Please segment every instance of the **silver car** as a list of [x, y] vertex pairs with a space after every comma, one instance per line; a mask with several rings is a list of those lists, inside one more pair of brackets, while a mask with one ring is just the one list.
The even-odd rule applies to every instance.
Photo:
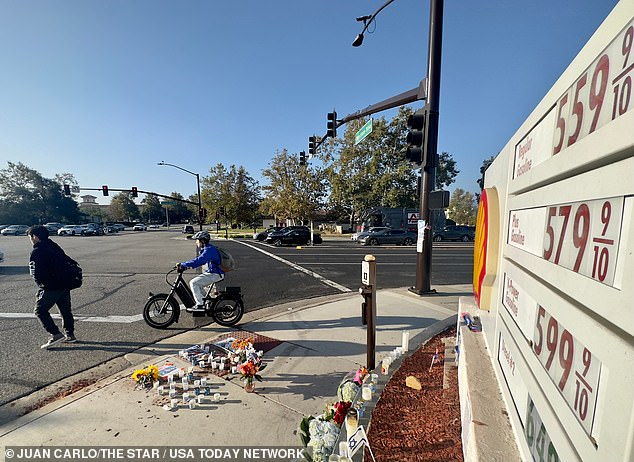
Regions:
[[16, 235], [14, 236], [26, 234], [26, 232], [29, 228], [29, 226], [25, 225], [11, 225], [1, 230], [3, 231], [0, 232], [3, 235]]
[[389, 229], [389, 228], [368, 235], [360, 239], [359, 242], [366, 245], [394, 244], [399, 245], [411, 245], [416, 242], [417, 237], [416, 234], [400, 229]]

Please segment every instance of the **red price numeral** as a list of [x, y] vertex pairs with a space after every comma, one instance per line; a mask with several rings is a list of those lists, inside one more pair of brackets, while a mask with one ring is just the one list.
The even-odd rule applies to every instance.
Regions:
[[579, 134], [581, 130], [583, 118], [583, 103], [579, 99], [579, 94], [581, 89], [586, 85], [587, 81], [587, 73], [581, 77], [577, 83], [575, 93], [574, 101], [572, 107], [572, 114], [576, 115], [576, 127], [573, 133], [569, 136], [567, 144], [569, 146], [573, 145], [577, 141]]
[[601, 235], [605, 237], [609, 223], [611, 215], [611, 204], [609, 201], [605, 201], [602, 207], [601, 216], [601, 220], [604, 226]]
[[593, 279], [598, 278], [599, 281], [603, 282], [607, 276], [609, 261], [609, 251], [607, 247], [600, 247], [596, 245], [594, 247], [594, 254], [592, 276]]
[[581, 420], [584, 421], [587, 415], [589, 404], [589, 395], [588, 391], [586, 387], [581, 388], [581, 383], [578, 379], [576, 382], [576, 388], [574, 408], [578, 413]]
[[[580, 205], [575, 215], [573, 231], [573, 244], [579, 250], [573, 268], [573, 272], [578, 272], [581, 265], [586, 247], [590, 225], [590, 212], [588, 207], [585, 203]], [[579, 231], [579, 225], [583, 221], [581, 229]]]
[[546, 344], [549, 351], [549, 355], [545, 365], [546, 370], [550, 370], [555, 354], [557, 350], [558, 340], [558, 324], [557, 320], [553, 317], [551, 317], [548, 323], [547, 333], [546, 338]]
[[538, 310], [536, 325], [539, 336], [538, 341], [535, 343], [534, 348], [535, 353], [539, 356], [541, 354], [543, 343], [543, 330], [541, 324], [541, 318], [545, 318], [545, 309], [539, 305]]
[[612, 119], [614, 120], [617, 116], [623, 115], [628, 110], [631, 97], [632, 89], [632, 80], [631, 76], [627, 76], [620, 85], [618, 84], [614, 86], [613, 90], [614, 94], [613, 103]]
[[548, 246], [544, 249], [543, 258], [549, 261], [552, 255], [554, 244], [555, 237], [554, 234], [554, 230], [551, 224], [551, 218], [556, 215], [556, 207], [550, 207], [548, 213], [548, 219], [546, 229], [546, 235], [548, 236], [549, 240]]
[[574, 343], [572, 335], [566, 330], [562, 331], [559, 353], [559, 360], [563, 370], [559, 385], [560, 390], [563, 391], [572, 368], [574, 353]]
[[557, 118], [557, 122], [556, 126], [560, 132], [560, 137], [558, 143], [553, 150], [553, 156], [559, 153], [563, 147], [565, 132], [565, 119], [562, 114], [563, 107], [567, 104], [568, 98], [568, 93], [561, 98], [559, 104], [559, 108]]
[[622, 46], [622, 53], [625, 58], [622, 68], [624, 69], [628, 66], [629, 57], [632, 47], [634, 36], [634, 26], [630, 26], [625, 33]]
[[585, 367], [583, 373], [581, 374], [585, 377], [587, 374], [591, 365], [592, 361], [592, 355], [590, 351], [586, 348], [585, 347], [583, 352], [582, 359], [582, 360]]
[[[559, 211], [559, 215], [564, 217], [564, 219], [555, 256], [554, 263], [558, 264], [560, 257], [564, 238], [572, 205], [566, 205], [564, 206], [560, 206]], [[546, 229], [546, 233], [549, 238], [549, 243], [544, 251], [543, 256], [546, 260], [550, 261], [552, 255], [555, 238], [553, 226], [551, 224], [551, 219], [556, 213], [556, 207], [549, 207], [548, 220]]]
[[[597, 64], [591, 81], [589, 105], [590, 110], [594, 111], [594, 116], [590, 128], [589, 133], [593, 133], [595, 131], [598, 121], [604, 98], [607, 86], [609, 74], [609, 59], [607, 55], [602, 55]], [[597, 81], [600, 75], [600, 84], [597, 90]]]

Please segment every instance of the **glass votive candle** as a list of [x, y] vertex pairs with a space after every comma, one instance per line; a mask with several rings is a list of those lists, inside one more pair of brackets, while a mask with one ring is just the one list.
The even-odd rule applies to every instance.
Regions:
[[161, 395], [164, 393], [164, 386], [158, 386], [156, 389], [158, 394]]
[[178, 374], [179, 378], [183, 378], [185, 376], [185, 372], [184, 368], [180, 368], [178, 371]]
[[356, 408], [350, 408], [346, 414], [345, 423], [347, 435], [348, 438], [355, 432], [358, 426], [358, 414]]
[[409, 339], [410, 335], [409, 331], [403, 331], [402, 336], [402, 345], [401, 345], [403, 352], [407, 352], [408, 351]]
[[237, 366], [232, 366], [231, 369], [231, 371], [234, 375], [237, 371]]
[[202, 404], [203, 403], [204, 395], [200, 394], [196, 396], [196, 400], [198, 404]]
[[366, 401], [371, 401], [372, 399], [372, 389], [370, 384], [366, 384], [362, 385], [362, 391], [361, 395], [363, 400]]
[[191, 409], [195, 409], [197, 403], [196, 399], [191, 399], [188, 403], [189, 408]]
[[208, 381], [206, 377], [204, 377], [200, 379], [200, 384], [202, 387], [206, 387], [208, 385]]
[[211, 364], [212, 369], [216, 370], [218, 366], [218, 363], [216, 361], [212, 361]]
[[205, 368], [206, 366], [206, 362], [204, 361], [199, 361], [198, 365], [200, 366], [198, 367]]
[[189, 382], [183, 382], [182, 387], [184, 391], [188, 390], [189, 388]]
[[169, 396], [170, 398], [174, 398], [176, 395], [176, 390], [174, 389], [170, 389], [169, 394]]
[[213, 397], [213, 401], [215, 402], [219, 402], [220, 398], [220, 393], [214, 393]]
[[383, 359], [381, 365], [381, 371], [382, 375], [387, 375], [389, 372], [389, 367], [391, 363], [391, 361], [389, 357], [387, 357]]
[[178, 405], [178, 399], [171, 399], [170, 402], [170, 407], [173, 409], [177, 407]]
[[174, 381], [174, 375], [172, 374], [168, 376], [168, 383], [173, 383]]
[[190, 393], [188, 392], [184, 392], [182, 398], [183, 398], [183, 402], [187, 403], [189, 401], [190, 397]]
[[201, 381], [199, 380], [194, 380], [194, 387], [199, 387], [201, 385]]
[[339, 455], [342, 457], [347, 457], [348, 452], [349, 448], [347, 441], [341, 441], [339, 444]]

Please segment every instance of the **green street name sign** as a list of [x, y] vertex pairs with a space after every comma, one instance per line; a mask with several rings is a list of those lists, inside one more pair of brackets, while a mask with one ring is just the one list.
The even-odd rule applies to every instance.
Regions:
[[160, 205], [176, 205], [176, 201], [161, 201]]
[[373, 120], [371, 117], [366, 124], [355, 134], [355, 146], [368, 136], [372, 131], [372, 126]]

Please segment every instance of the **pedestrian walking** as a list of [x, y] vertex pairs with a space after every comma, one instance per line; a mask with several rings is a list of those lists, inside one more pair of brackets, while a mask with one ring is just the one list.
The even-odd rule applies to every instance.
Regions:
[[[71, 308], [71, 298], [70, 289], [78, 286], [69, 285], [70, 272], [69, 261], [76, 265], [76, 262], [68, 257], [59, 245], [50, 239], [47, 228], [38, 225], [27, 229], [27, 235], [30, 239], [33, 247], [30, 257], [29, 267], [30, 273], [38, 286], [34, 313], [50, 336], [47, 342], [40, 347], [46, 349], [62, 341], [71, 343], [76, 341], [74, 333], [74, 319]], [[49, 311], [56, 304], [62, 317], [63, 335], [53, 320]], [[81, 281], [81, 270], [79, 277]]]

